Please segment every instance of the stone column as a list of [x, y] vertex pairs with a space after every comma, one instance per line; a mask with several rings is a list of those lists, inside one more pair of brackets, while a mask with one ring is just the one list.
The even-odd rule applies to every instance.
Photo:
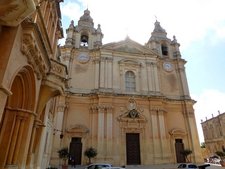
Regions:
[[161, 150], [162, 154], [162, 160], [165, 160], [170, 157], [169, 152], [169, 144], [168, 144], [169, 142], [166, 135], [166, 129], [164, 115], [165, 112], [162, 110], [158, 110], [158, 114], [159, 124], [160, 132], [159, 130], [160, 134], [161, 148], [162, 152]]
[[146, 64], [147, 70], [147, 78], [148, 92], [151, 91], [153, 91], [153, 82], [152, 69], [151, 67], [152, 63], [151, 62], [147, 62]]
[[19, 127], [17, 139], [13, 157], [13, 164], [20, 164], [20, 166], [26, 166], [27, 156], [30, 147], [32, 130], [34, 121], [35, 114], [31, 111], [29, 110], [19, 109], [17, 113], [17, 115], [16, 122], [17, 120], [19, 124], [18, 127]]
[[136, 87], [136, 91], [139, 92], [140, 92], [141, 88], [142, 90], [141, 76], [141, 72], [138, 68], [137, 70], [137, 73], [135, 79]]
[[152, 67], [153, 65], [153, 71], [154, 83], [155, 87], [154, 85], [155, 88], [154, 89], [156, 92], [160, 92], [160, 86], [159, 81], [158, 77], [159, 79], [158, 75], [158, 71], [156, 63], [153, 63]]
[[94, 88], [97, 89], [99, 88], [99, 79], [100, 81], [99, 72], [100, 74], [99, 70], [100, 72], [99, 65], [100, 67], [100, 63], [99, 59], [95, 59], [94, 62], [94, 66], [95, 64], [94, 69], [95, 76], [94, 79]]
[[[18, 152], [17, 150], [17, 153], [15, 153], [16, 149], [15, 151], [16, 147], [18, 150], [18, 145], [20, 144], [21, 138], [20, 141], [18, 140], [20, 127], [21, 127], [22, 118], [20, 117], [16, 117], [15, 124], [14, 126], [12, 135], [10, 144], [10, 148], [8, 153], [7, 164], [14, 164], [18, 162], [14, 159], [17, 159]], [[16, 146], [17, 144], [17, 148]]]
[[109, 69], [108, 65], [109, 67], [108, 57], [105, 57], [105, 62], [104, 66], [105, 64], [104, 69], [104, 73], [105, 71], [104, 76], [105, 81], [104, 84], [105, 82], [104, 87], [107, 88], [108, 88], [108, 84], [109, 74]]
[[99, 76], [100, 80], [100, 88], [104, 88], [105, 86], [105, 58], [101, 58], [100, 61], [100, 68], [99, 73], [100, 71], [100, 78]]
[[154, 156], [154, 160], [156, 160], [157, 157], [158, 159], [161, 155], [160, 141], [159, 134], [159, 130], [158, 126], [159, 126], [158, 122], [157, 111], [153, 109], [151, 114], [152, 130], [153, 143], [153, 147], [154, 153], [153, 151]]
[[108, 70], [107, 75], [107, 80], [108, 78], [107, 84], [107, 88], [112, 89], [113, 85], [112, 79], [113, 77], [112, 78], [113, 72], [113, 58], [108, 58], [108, 62], [107, 60], [108, 64], [107, 69]]
[[[28, 140], [25, 140], [25, 138], [23, 138], [24, 132], [28, 132], [24, 130], [25, 128], [25, 119], [24, 119], [21, 117], [20, 117], [16, 120], [18, 124], [17, 127], [19, 128], [15, 130], [17, 130], [16, 146], [15, 149], [13, 153], [13, 158], [11, 164], [15, 164], [18, 163], [19, 158], [21, 161], [22, 162], [26, 156], [27, 155], [24, 155], [24, 153], [23, 154], [24, 157], [22, 158], [20, 158], [22, 154], [20, 153], [21, 151], [20, 149], [26, 147], [28, 147], [29, 144], [26, 145], [26, 144]], [[23, 149], [22, 152], [25, 152], [24, 151]], [[21, 145], [23, 144], [24, 146]], [[20, 161], [19, 163], [21, 164]]]
[[98, 125], [98, 132], [97, 139], [98, 141], [97, 148], [99, 152], [99, 154], [105, 154], [104, 151], [105, 151], [104, 148], [104, 124], [105, 126], [104, 122], [105, 122], [104, 118], [104, 114], [105, 108], [100, 106], [99, 105], [98, 112], [98, 117], [97, 121]]
[[94, 105], [92, 106], [90, 112], [91, 110], [91, 119], [90, 123], [92, 124], [90, 124], [91, 128], [90, 127], [91, 132], [90, 130], [91, 136], [91, 138], [90, 142], [91, 140], [90, 144], [93, 145], [97, 145], [97, 131], [98, 133], [97, 123], [98, 115], [97, 117], [98, 113], [98, 109], [96, 105]]
[[[191, 160], [196, 163], [200, 163], [202, 160], [203, 159], [202, 156], [199, 144], [199, 138], [197, 129], [196, 122], [193, 110], [191, 110], [187, 108], [187, 113], [185, 118], [187, 118], [188, 128], [188, 134], [189, 132], [188, 136], [190, 137], [188, 137], [190, 145], [190, 147], [193, 151], [193, 158], [195, 158]], [[211, 132], [214, 134], [215, 134], [215, 132]], [[186, 102], [185, 104], [187, 104]], [[215, 138], [214, 136], [213, 138]]]
[[112, 146], [112, 140], [113, 142], [112, 138], [113, 122], [112, 107], [108, 107], [107, 110], [106, 118], [107, 122], [106, 121], [107, 127], [106, 125], [107, 129], [106, 134], [107, 141], [106, 139], [107, 147], [107, 151], [106, 149], [107, 155], [108, 156], [112, 156], [112, 151], [113, 153]]
[[34, 145], [35, 138], [37, 131], [36, 133], [38, 126], [38, 121], [34, 121], [34, 123], [32, 131], [30, 145], [27, 158], [27, 163], [26, 161], [27, 165], [27, 168], [32, 168], [32, 164], [33, 166], [32, 162], [34, 159], [34, 153], [33, 155]]
[[189, 96], [190, 95], [188, 87], [187, 78], [186, 77], [185, 68], [179, 68], [179, 71], [181, 79], [183, 91], [184, 96]]

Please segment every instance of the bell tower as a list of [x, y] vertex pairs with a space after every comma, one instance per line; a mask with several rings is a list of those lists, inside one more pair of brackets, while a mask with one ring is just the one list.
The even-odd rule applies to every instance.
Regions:
[[68, 29], [66, 30], [67, 36], [66, 40], [65, 45], [69, 47], [75, 47], [76, 49], [81, 48], [93, 49], [98, 48], [101, 46], [102, 46], [102, 41], [103, 35], [101, 31], [101, 27], [99, 23], [97, 29], [94, 28], [94, 24], [93, 20], [90, 15], [90, 12], [87, 8], [84, 12], [84, 13], [80, 18], [77, 26], [74, 26], [74, 21], [72, 20], [70, 25]]
[[173, 36], [173, 40], [172, 41], [168, 38], [167, 37], [167, 32], [161, 27], [160, 22], [159, 23], [156, 19], [155, 26], [155, 27], [148, 42], [147, 42], [146, 46], [158, 53], [162, 58], [179, 58], [181, 57], [179, 49], [180, 44], [179, 43], [178, 44], [175, 36]]

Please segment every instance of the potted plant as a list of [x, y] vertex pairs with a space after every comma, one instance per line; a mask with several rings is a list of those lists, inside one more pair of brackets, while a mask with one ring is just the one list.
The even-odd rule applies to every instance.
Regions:
[[221, 160], [220, 163], [222, 167], [225, 167], [225, 151], [216, 151], [215, 154], [219, 156]]
[[69, 152], [67, 147], [65, 147], [59, 150], [58, 151], [59, 158], [63, 160], [62, 169], [68, 169], [68, 167], [67, 162], [66, 164], [68, 157], [69, 159]]
[[88, 157], [89, 161], [89, 164], [91, 164], [91, 158], [94, 158], [97, 154], [97, 150], [92, 147], [88, 148], [87, 148], [84, 153], [84, 155]]
[[188, 157], [191, 153], [192, 155], [192, 151], [188, 149], [183, 149], [185, 150], [181, 151], [181, 154], [183, 154], [185, 158], [186, 162], [190, 162], [188, 159]]

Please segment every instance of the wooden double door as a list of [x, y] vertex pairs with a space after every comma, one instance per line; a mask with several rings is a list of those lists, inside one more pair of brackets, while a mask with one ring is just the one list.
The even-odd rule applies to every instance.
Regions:
[[181, 139], [176, 139], [175, 141], [175, 145], [176, 155], [177, 163], [184, 163], [185, 162], [185, 158], [183, 154], [180, 152], [184, 151], [184, 147], [183, 140]]
[[141, 164], [140, 153], [140, 138], [139, 133], [126, 133], [126, 153], [127, 161], [127, 165], [137, 165]]
[[81, 165], [82, 148], [82, 145], [81, 138], [77, 137], [73, 137], [71, 140], [69, 152], [70, 153], [69, 164], [72, 165]]

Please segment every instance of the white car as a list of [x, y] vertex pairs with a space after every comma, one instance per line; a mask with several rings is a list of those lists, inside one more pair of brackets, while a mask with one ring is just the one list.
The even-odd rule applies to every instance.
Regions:
[[126, 169], [122, 167], [103, 167], [105, 168], [101, 168], [104, 169]]
[[87, 169], [101, 169], [107, 167], [112, 167], [112, 164], [104, 163], [95, 163], [91, 164], [84, 168]]
[[182, 163], [178, 165], [178, 168], [187, 169], [198, 169], [197, 165], [196, 165], [192, 163]]

